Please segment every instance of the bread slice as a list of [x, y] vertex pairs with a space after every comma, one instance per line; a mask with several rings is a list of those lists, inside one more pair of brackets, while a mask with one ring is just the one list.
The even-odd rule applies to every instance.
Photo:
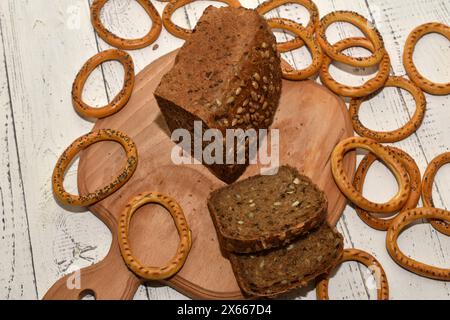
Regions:
[[[281, 78], [280, 59], [276, 49], [276, 41], [265, 19], [252, 9], [227, 7], [217, 8], [210, 6], [204, 12], [193, 33], [178, 52], [174, 66], [162, 79], [154, 94], [163, 115], [171, 131], [180, 128], [187, 129], [194, 138], [194, 121], [202, 121], [204, 131], [210, 128], [219, 129], [224, 135], [227, 128], [251, 129], [268, 128], [271, 124], [278, 105], [281, 91]], [[246, 164], [215, 164], [207, 167], [220, 179], [228, 183], [235, 181], [246, 168]]]
[[229, 258], [238, 283], [243, 292], [248, 296], [265, 297], [274, 297], [305, 285], [322, 274], [330, 272], [337, 264], [342, 256], [343, 248], [343, 237], [339, 234], [335, 228], [331, 228], [328, 224], [324, 223], [308, 234], [301, 237], [286, 247], [268, 250], [254, 254], [239, 254], [229, 253]]
[[210, 195], [208, 199], [208, 207], [218, 234], [219, 241], [224, 250], [241, 253], [256, 252], [270, 248], [282, 246], [290, 242], [296, 237], [316, 227], [324, 221], [327, 211], [327, 202], [325, 194], [307, 177], [299, 174], [296, 169], [288, 166], [281, 166], [276, 175], [258, 175], [214, 191]]

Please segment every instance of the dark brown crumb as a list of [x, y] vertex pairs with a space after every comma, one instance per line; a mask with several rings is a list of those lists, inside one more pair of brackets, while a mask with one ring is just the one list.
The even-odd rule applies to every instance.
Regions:
[[312, 231], [308, 234], [299, 238], [294, 242], [287, 246], [280, 248], [263, 251], [259, 253], [249, 254], [234, 254], [230, 253], [229, 257], [240, 287], [246, 294], [254, 296], [265, 296], [272, 297], [286, 292], [295, 288], [304, 286], [310, 281], [334, 268], [342, 254], [343, 246], [343, 237], [335, 230], [324, 223], [317, 229]]
[[327, 212], [327, 201], [324, 193], [316, 187], [308, 177], [300, 175], [296, 169], [288, 166], [281, 166], [276, 175], [268, 176], [258, 175], [213, 192], [208, 201], [209, 208], [223, 247], [227, 250], [242, 253], [253, 252], [279, 246], [290, 242], [293, 238], [314, 228], [324, 220]]

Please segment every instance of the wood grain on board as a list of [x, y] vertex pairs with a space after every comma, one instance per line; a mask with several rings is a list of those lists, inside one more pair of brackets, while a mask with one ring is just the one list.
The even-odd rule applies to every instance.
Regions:
[[[0, 23], [6, 70], [0, 65], [0, 83], [5, 83], [6, 73], [9, 79], [0, 95], [2, 123], [8, 124], [8, 130], [0, 130], [0, 141], [8, 141], [10, 153], [1, 170], [5, 223], [0, 218], [0, 228], [9, 240], [0, 241], [0, 298], [5, 298], [42, 297], [51, 285], [62, 276], [76, 269], [94, 264], [106, 255], [111, 243], [110, 231], [89, 212], [73, 213], [56, 205], [51, 192], [50, 177], [53, 166], [59, 155], [73, 139], [89, 131], [93, 125], [78, 117], [71, 106], [70, 93], [72, 82], [78, 70], [89, 57], [110, 47], [95, 35], [89, 20], [89, 0], [66, 0], [53, 2], [50, 10], [47, 0], [0, 0]], [[352, 10], [372, 19], [383, 36], [392, 61], [392, 74], [404, 75], [401, 56], [407, 33], [420, 23], [434, 21], [450, 24], [450, 7], [447, 0], [314, 0], [322, 16], [334, 10]], [[385, 234], [371, 229], [361, 222], [351, 207], [347, 208], [337, 227], [345, 234], [346, 247], [357, 247], [372, 253], [381, 261], [390, 281], [391, 299], [449, 299], [450, 285], [444, 282], [429, 280], [407, 272], [392, 262], [384, 246]], [[427, 163], [436, 155], [450, 149], [450, 128], [448, 115], [449, 97], [436, 97], [427, 95], [428, 110], [423, 125], [415, 135], [395, 145], [407, 151], [415, 158], [423, 172]], [[408, 93], [389, 88], [362, 106], [360, 116], [368, 127], [380, 130], [394, 129], [407, 121], [414, 111], [414, 102]], [[407, 231], [400, 239], [401, 248], [412, 256], [437, 266], [446, 266], [450, 258], [450, 240], [425, 225], [419, 225]], [[145, 34], [151, 22], [134, 0], [110, 0], [101, 14], [107, 27], [125, 37], [134, 37]], [[450, 81], [450, 66], [448, 41], [437, 35], [431, 34], [418, 43], [415, 61], [424, 74], [437, 81]], [[363, 299], [374, 296], [375, 291], [366, 280], [367, 273], [365, 268], [355, 263], [344, 264], [330, 283], [330, 297], [339, 299], [346, 298]], [[107, 63], [93, 73], [85, 89], [85, 98], [94, 105], [104, 105], [122, 86], [122, 69], [113, 63]], [[372, 200], [387, 200], [395, 191], [395, 180], [383, 166], [375, 164], [370, 171], [363, 191]], [[131, 52], [138, 72], [159, 57], [179, 47], [183, 42], [164, 31], [154, 46]], [[179, 25], [191, 28], [210, 1], [199, 1], [176, 11], [172, 19]], [[450, 207], [450, 169], [446, 165], [438, 174], [434, 191], [435, 202], [442, 207]], [[164, 299], [185, 297], [166, 286], [149, 285], [140, 287], [135, 299]], [[288, 17], [304, 23], [309, 19], [306, 9], [291, 3], [269, 13], [268, 15]], [[372, 75], [363, 70], [351, 69], [344, 72], [332, 65], [332, 74], [340, 80], [355, 84]], [[328, 34], [332, 41], [361, 33], [347, 24], [332, 25]], [[300, 67], [308, 65], [311, 57], [304, 48], [283, 56], [292, 64]], [[76, 162], [68, 173], [66, 185], [69, 190], [76, 192]], [[314, 290], [300, 294], [298, 298], [315, 299]], [[257, 7], [257, 0], [241, 0], [245, 7]], [[11, 183], [4, 174], [8, 160], [11, 171]], [[152, 1], [160, 12], [166, 3]], [[289, 36], [276, 32], [281, 41]], [[16, 143], [17, 157], [11, 156]], [[12, 98], [3, 98], [8, 90]], [[11, 103], [10, 108], [3, 109], [5, 103]], [[14, 192], [7, 192], [10, 183]], [[360, 52], [352, 49], [352, 55]], [[22, 188], [25, 196], [21, 198]]]
[[[138, 168], [127, 184], [111, 196], [90, 208], [92, 212], [109, 227], [113, 235], [112, 248], [103, 262], [81, 271], [82, 285], [78, 290], [67, 290], [67, 278], [62, 278], [50, 289], [45, 298], [52, 299], [77, 298], [82, 292], [94, 292], [97, 299], [114, 298], [132, 298], [140, 281], [125, 267], [117, 245], [117, 221], [123, 209], [131, 198], [142, 192], [157, 191], [169, 195], [179, 202], [184, 211], [192, 233], [193, 244], [187, 260], [180, 272], [168, 281], [169, 285], [193, 298], [218, 298], [229, 299], [242, 298], [229, 262], [222, 254], [206, 203], [209, 192], [226, 185], [201, 164], [190, 164], [176, 165], [171, 158], [172, 150], [175, 145], [154, 98], [153, 93], [161, 78], [172, 67], [176, 52], [172, 52], [156, 60], [137, 75], [133, 95], [126, 107], [113, 116], [98, 121], [93, 129], [114, 128], [128, 134], [137, 145], [139, 157]], [[284, 81], [280, 103], [272, 128], [279, 130], [279, 155], [270, 155], [277, 161], [271, 165], [289, 164], [311, 178], [327, 195], [329, 202], [328, 223], [335, 225], [346, 204], [346, 200], [335, 184], [330, 170], [329, 155], [339, 140], [354, 135], [344, 102], [325, 88], [311, 81], [301, 82]], [[134, 226], [130, 231], [133, 250], [142, 262], [148, 265], [164, 265], [174, 252], [178, 236], [171, 220], [163, 209], [152, 206], [132, 219]], [[81, 156], [78, 172], [79, 189], [81, 193], [91, 192], [99, 186], [107, 184], [120, 169], [124, 158], [119, 146], [114, 143], [101, 143], [87, 149]], [[348, 175], [352, 176], [355, 169], [355, 154], [349, 154], [345, 159], [345, 168]], [[240, 179], [259, 174], [264, 165], [251, 164]]]

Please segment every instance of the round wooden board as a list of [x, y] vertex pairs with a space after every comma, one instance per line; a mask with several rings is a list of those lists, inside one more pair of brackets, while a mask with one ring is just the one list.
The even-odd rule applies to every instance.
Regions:
[[[170, 139], [170, 134], [154, 98], [153, 93], [161, 78], [172, 66], [176, 52], [172, 52], [155, 61], [138, 74], [133, 94], [127, 106], [117, 114], [96, 122], [94, 129], [113, 128], [128, 134], [137, 144], [139, 156], [138, 169], [127, 184], [111, 196], [89, 209], [108, 226], [113, 236], [111, 249], [104, 260], [81, 271], [81, 288], [69, 289], [67, 283], [74, 280], [69, 275], [61, 279], [47, 292], [45, 299], [77, 299], [86, 293], [93, 293], [97, 299], [132, 299], [141, 281], [128, 270], [120, 255], [117, 242], [117, 220], [126, 203], [136, 194], [148, 191], [158, 191], [174, 197], [184, 209], [192, 234], [193, 245], [187, 261], [179, 273], [164, 283], [193, 298], [228, 299], [243, 298], [229, 263], [221, 253], [215, 230], [206, 205], [207, 196], [213, 190], [225, 185], [200, 164], [176, 165], [171, 162], [171, 150], [175, 144]], [[311, 81], [297, 82], [284, 81], [279, 109], [272, 127], [279, 129], [280, 145], [280, 165], [288, 164], [297, 168], [304, 174], [312, 178], [327, 194], [329, 202], [328, 222], [335, 226], [347, 202], [335, 184], [330, 170], [329, 157], [334, 146], [342, 139], [354, 135], [346, 107], [342, 100], [324, 87]], [[178, 241], [178, 235], [169, 214], [158, 206], [150, 205], [142, 208], [132, 221], [130, 241], [136, 255], [147, 265], [163, 265], [174, 254]], [[102, 142], [90, 147], [81, 155], [78, 172], [78, 187], [81, 194], [90, 192], [110, 181], [119, 170], [125, 158], [121, 147], [113, 142]], [[345, 168], [350, 177], [354, 174], [356, 157], [352, 152], [345, 158]], [[240, 179], [259, 173], [259, 165], [250, 165]]]

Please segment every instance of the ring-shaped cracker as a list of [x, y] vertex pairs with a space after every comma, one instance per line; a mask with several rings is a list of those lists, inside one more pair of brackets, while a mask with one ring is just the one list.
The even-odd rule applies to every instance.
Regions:
[[[402, 163], [391, 149], [387, 148], [373, 140], [367, 138], [355, 137], [351, 137], [343, 140], [336, 146], [331, 155], [331, 166], [334, 179], [342, 193], [353, 203], [357, 206], [371, 212], [380, 213], [391, 213], [400, 210], [407, 202], [411, 190], [410, 183], [410, 179], [408, 174]], [[375, 203], [367, 199], [353, 186], [352, 182], [345, 172], [343, 165], [344, 156], [349, 151], [357, 148], [361, 148], [373, 153], [391, 170], [395, 177], [399, 186], [397, 194], [386, 203]]]
[[[356, 67], [370, 67], [379, 64], [386, 52], [383, 40], [377, 29], [372, 26], [366, 18], [354, 12], [348, 11], [334, 11], [323, 17], [317, 27], [317, 39], [320, 45], [326, 54], [334, 60]], [[359, 28], [371, 42], [373, 44], [374, 50], [371, 56], [365, 57], [352, 57], [342, 53], [333, 45], [328, 42], [326, 38], [326, 30], [333, 22], [347, 22], [352, 24]]]
[[425, 115], [426, 109], [426, 101], [425, 96], [420, 88], [412, 82], [403, 77], [390, 76], [383, 87], [394, 87], [403, 89], [409, 92], [413, 97], [416, 104], [416, 108], [414, 114], [408, 122], [400, 128], [392, 131], [377, 131], [371, 130], [363, 125], [360, 120], [358, 115], [361, 104], [369, 97], [364, 97], [350, 100], [349, 111], [354, 130], [361, 136], [369, 138], [381, 143], [391, 143], [400, 141], [412, 135], [421, 125]]
[[416, 85], [429, 94], [438, 95], [445, 95], [450, 94], [450, 82], [446, 83], [435, 83], [424, 77], [417, 69], [413, 60], [413, 55], [416, 44], [424, 35], [431, 33], [437, 33], [443, 35], [450, 41], [450, 27], [440, 23], [433, 22], [424, 24], [417, 27], [410, 33], [406, 41], [403, 56], [403, 63], [406, 71], [409, 77]]
[[[333, 79], [329, 71], [329, 67], [332, 62], [331, 58], [325, 55], [320, 70], [320, 78], [322, 83], [335, 93], [342, 96], [355, 98], [358, 97], [365, 97], [383, 87], [389, 77], [390, 69], [391, 65], [389, 55], [385, 53], [379, 65], [379, 70], [377, 74], [374, 78], [370, 79], [360, 86], [351, 86], [340, 83]], [[369, 39], [357, 37], [355, 38], [349, 38], [341, 40], [334, 45], [340, 51], [353, 47], [362, 47], [373, 52], [373, 46]]]
[[398, 246], [397, 240], [402, 231], [408, 226], [417, 220], [424, 219], [435, 219], [444, 220], [450, 223], [450, 213], [449, 211], [428, 207], [424, 208], [418, 208], [405, 211], [399, 214], [393, 221], [387, 232], [386, 241], [387, 250], [395, 262], [404, 268], [418, 275], [438, 280], [450, 281], [450, 268], [445, 269], [428, 265], [410, 258], [403, 253]]
[[[444, 165], [450, 163], [450, 152], [446, 152], [436, 157], [431, 161], [427, 167], [423, 177], [422, 184], [422, 199], [425, 207], [434, 207], [434, 204], [432, 196], [432, 188], [435, 177], [438, 170]], [[430, 222], [434, 228], [445, 235], [450, 236], [450, 223], [443, 221], [435, 220], [431, 220]]]
[[[78, 114], [86, 118], [103, 118], [114, 114], [122, 109], [126, 105], [130, 98], [134, 87], [135, 79], [134, 66], [133, 61], [130, 55], [123, 51], [115, 49], [111, 49], [99, 53], [92, 57], [86, 62], [78, 73], [74, 81], [72, 88], [72, 99], [73, 105]], [[82, 94], [84, 86], [91, 72], [101, 64], [112, 59], [122, 64], [124, 71], [124, 82], [123, 87], [119, 93], [115, 96], [109, 104], [100, 108], [92, 107], [82, 101]]]
[[144, 9], [152, 21], [152, 26], [149, 32], [143, 37], [135, 39], [125, 39], [118, 36], [113, 33], [106, 28], [101, 21], [100, 12], [108, 0], [95, 0], [91, 6], [91, 22], [98, 35], [106, 42], [112, 46], [124, 50], [131, 50], [140, 49], [149, 46], [155, 41], [156, 41], [160, 34], [162, 29], [162, 21], [158, 12], [151, 2], [150, 0], [136, 0]]
[[155, 41], [156, 41], [160, 34], [162, 29], [162, 23], [161, 18], [158, 12], [151, 2], [150, 0], [136, 0], [144, 9], [152, 21], [152, 26], [149, 32], [143, 37], [136, 39], [125, 39], [118, 36], [106, 29], [101, 21], [100, 12], [108, 0], [94, 0], [91, 6], [91, 22], [98, 35], [106, 42], [112, 46], [124, 50], [131, 50], [140, 49], [149, 46]]
[[[129, 202], [123, 211], [120, 217], [118, 227], [118, 237], [120, 249], [123, 258], [128, 267], [136, 274], [142, 278], [148, 280], [161, 280], [169, 278], [179, 271], [185, 262], [191, 247], [191, 233], [188, 227], [187, 221], [180, 205], [173, 199], [158, 192], [151, 192], [138, 195]], [[150, 203], [156, 203], [161, 205], [169, 211], [175, 223], [180, 239], [180, 241], [176, 252], [172, 259], [163, 267], [157, 267], [143, 266], [141, 262], [135, 257], [131, 249], [130, 244], [128, 239], [130, 222], [133, 216], [139, 208]]]
[[[359, 262], [363, 264], [368, 267], [375, 277], [377, 282], [377, 300], [389, 300], [389, 289], [387, 277], [385, 272], [378, 260], [368, 253], [358, 249], [345, 249], [341, 259], [338, 264], [349, 261], [354, 261]], [[328, 275], [317, 282], [316, 286], [316, 296], [318, 300], [329, 300], [328, 289], [329, 279]]]
[[[104, 199], [116, 191], [128, 181], [136, 170], [138, 159], [137, 147], [130, 137], [119, 131], [110, 129], [101, 129], [82, 136], [74, 141], [62, 154], [59, 158], [55, 166], [52, 176], [52, 185], [54, 193], [57, 198], [62, 204], [73, 206], [88, 206]], [[102, 188], [85, 195], [73, 195], [65, 191], [63, 184], [64, 175], [68, 167], [76, 155], [81, 151], [93, 144], [102, 141], [114, 141], [120, 143], [125, 151], [127, 159], [126, 164], [120, 173], [113, 181]]]
[[[394, 152], [396, 156], [400, 159], [408, 173], [411, 183], [411, 192], [407, 201], [401, 211], [403, 211], [416, 208], [421, 194], [421, 173], [416, 163], [412, 157], [404, 151], [394, 147], [387, 147]], [[375, 229], [383, 231], [387, 230], [395, 217], [383, 218], [374, 215], [358, 207], [354, 207], [358, 215], [366, 224]], [[353, 182], [356, 190], [362, 193], [364, 182], [367, 173], [370, 167], [377, 158], [374, 154], [368, 153], [361, 161], [356, 171]]]
[[299, 70], [294, 70], [292, 67], [282, 63], [282, 72], [283, 78], [290, 80], [304, 80], [317, 74], [321, 65], [323, 56], [320, 46], [316, 42], [314, 38], [313, 34], [309, 33], [306, 29], [299, 24], [290, 20], [282, 18], [272, 18], [267, 21], [270, 27], [280, 29], [287, 30], [293, 33], [301, 38], [306, 44], [311, 53], [312, 57], [312, 62], [307, 68]]
[[[310, 16], [308, 24], [305, 28], [309, 33], [314, 34], [316, 29], [319, 22], [319, 12], [317, 7], [313, 1], [309, 0], [269, 0], [263, 2], [255, 9], [260, 15], [264, 15], [268, 12], [285, 4], [292, 4], [294, 3], [302, 6], [308, 10]], [[294, 38], [294, 39], [279, 43], [277, 43], [277, 51], [281, 53], [287, 52], [293, 50], [300, 48], [304, 45], [304, 41], [298, 36]]]
[[[192, 30], [181, 27], [172, 22], [171, 19], [172, 14], [178, 9], [188, 4], [195, 2], [197, 0], [173, 0], [168, 2], [164, 9], [162, 16], [162, 21], [167, 31], [176, 37], [185, 40], [192, 34]], [[237, 8], [241, 6], [240, 2], [237, 0], [216, 0], [216, 1], [228, 4], [231, 7]]]

